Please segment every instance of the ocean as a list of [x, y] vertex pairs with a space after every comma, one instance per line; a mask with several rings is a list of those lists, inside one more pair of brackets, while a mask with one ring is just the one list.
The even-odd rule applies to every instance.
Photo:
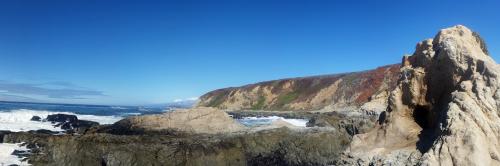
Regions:
[[252, 127], [257, 126], [268, 125], [277, 120], [282, 120], [295, 126], [302, 127], [306, 127], [306, 125], [308, 121], [307, 119], [289, 119], [277, 116], [268, 116], [266, 117], [246, 117], [239, 119], [237, 119], [237, 121], [246, 126]]
[[60, 113], [63, 114], [76, 115], [78, 119], [98, 122], [101, 124], [111, 124], [129, 116], [149, 114], [156, 114], [172, 110], [168, 107], [150, 107], [128, 106], [115, 106], [93, 105], [62, 104], [34, 103], [11, 102], [0, 102], [0, 130], [21, 131], [37, 130], [42, 129], [57, 131], [61, 131], [61, 128], [56, 128], [49, 122], [30, 121], [33, 116], [40, 116], [42, 119], [47, 117], [47, 115]]

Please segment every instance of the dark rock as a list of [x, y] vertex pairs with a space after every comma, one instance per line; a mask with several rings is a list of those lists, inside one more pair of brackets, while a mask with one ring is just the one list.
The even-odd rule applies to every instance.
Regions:
[[59, 132], [49, 130], [43, 129], [39, 129], [41, 130], [34, 130], [28, 131], [29, 133], [38, 134], [43, 134], [52, 135], [59, 134]]
[[26, 146], [26, 148], [30, 149], [34, 149], [39, 147], [37, 145], [32, 143], [28, 143]]
[[54, 123], [59, 122], [76, 122], [78, 120], [77, 116], [73, 115], [59, 114], [55, 114], [51, 115], [48, 115], [46, 120]]
[[41, 117], [37, 116], [34, 116], [29, 120], [34, 121], [41, 121]]
[[63, 122], [58, 124], [54, 126], [59, 127], [64, 130], [69, 130], [73, 129], [72, 124], [71, 122]]
[[98, 122], [83, 120], [78, 120], [77, 123], [75, 123], [74, 127], [81, 128], [83, 127], [88, 128], [95, 126], [98, 126], [99, 124]]
[[0, 143], [3, 143], [4, 137], [6, 135], [11, 133], [11, 131], [4, 130], [0, 130]]
[[18, 157], [19, 158], [29, 157], [30, 153], [29, 151], [19, 150], [13, 150], [15, 151], [10, 154], [13, 155], [14, 155]]
[[61, 127], [60, 128], [67, 131], [67, 133], [73, 133], [77, 132], [79, 133], [83, 132], [89, 128], [92, 127], [100, 125], [98, 124], [100, 123], [91, 121], [83, 120], [78, 120], [77, 116], [73, 115], [59, 114], [55, 114], [51, 115], [47, 115], [47, 121], [49, 121], [53, 123], [57, 123], [53, 126], [57, 127]]
[[347, 118], [343, 115], [335, 113], [324, 113], [317, 116], [313, 117], [307, 122], [306, 127], [333, 127], [346, 132], [351, 136], [357, 134], [364, 133], [373, 128], [376, 122], [376, 116], [363, 116], [349, 117]]

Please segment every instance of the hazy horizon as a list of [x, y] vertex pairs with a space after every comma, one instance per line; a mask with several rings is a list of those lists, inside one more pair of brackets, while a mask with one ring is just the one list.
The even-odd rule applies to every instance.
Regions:
[[485, 2], [428, 1], [406, 2], [383, 1], [358, 3], [354, 2], [304, 1], [126, 1], [34, 1], [0, 1], [0, 20], [3, 24], [0, 28], [0, 100], [58, 103], [113, 105], [136, 105], [159, 104], [196, 98], [211, 90], [242, 85], [269, 80], [367, 70], [381, 66], [400, 62], [403, 55], [413, 53], [416, 43], [433, 36], [441, 29], [459, 24], [464, 25], [479, 33], [485, 40], [494, 59], [499, 59], [500, 34], [500, 17], [496, 10], [500, 3], [495, 1]]

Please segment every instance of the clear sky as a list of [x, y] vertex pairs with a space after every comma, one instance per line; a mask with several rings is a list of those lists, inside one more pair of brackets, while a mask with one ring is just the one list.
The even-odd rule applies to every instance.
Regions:
[[500, 59], [500, 3], [493, 1], [406, 1], [298, 1], [290, 0], [274, 1], [270, 0], [190, 1], [137, 1], [85, 0], [79, 1], [7, 0], [0, 2], [0, 100], [96, 104], [120, 104], [129, 105], [165, 103], [175, 100], [196, 97], [215, 89], [273, 79], [364, 70], [388, 64], [399, 63], [403, 54], [411, 54], [417, 42], [434, 36], [439, 29], [458, 24], [462, 24], [478, 32], [485, 38], [494, 59]]

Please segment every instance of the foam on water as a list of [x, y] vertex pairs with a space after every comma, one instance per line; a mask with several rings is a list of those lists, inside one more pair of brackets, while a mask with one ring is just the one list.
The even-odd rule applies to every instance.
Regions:
[[81, 120], [86, 120], [98, 122], [101, 124], [111, 124], [122, 119], [124, 117], [116, 116], [107, 116], [85, 115], [81, 115], [69, 112], [56, 112], [37, 110], [21, 109], [17, 109], [19, 110], [0, 111], [0, 130], [8, 130], [16, 132], [20, 131], [24, 131], [44, 129], [48, 130], [57, 131], [63, 131], [62, 129], [54, 127], [50, 122], [45, 122], [31, 121], [32, 116], [38, 116], [45, 119], [48, 115], [55, 114], [62, 114], [75, 115]]
[[306, 127], [306, 123], [309, 121], [306, 119], [287, 119], [282, 117], [276, 116], [270, 116], [266, 117], [246, 117], [236, 120], [243, 124], [247, 126], [251, 126], [268, 125], [272, 123], [273, 121], [280, 120], [280, 119], [291, 124], [295, 126], [304, 127]]
[[14, 144], [6, 143], [0, 143], [0, 165], [13, 165], [13, 164], [25, 166], [23, 165], [30, 165], [25, 161], [26, 162], [22, 162], [23, 158], [19, 158], [16, 156], [12, 155], [12, 152], [14, 152], [14, 150], [22, 150], [24, 151], [29, 150], [24, 146], [19, 146], [23, 143]]

